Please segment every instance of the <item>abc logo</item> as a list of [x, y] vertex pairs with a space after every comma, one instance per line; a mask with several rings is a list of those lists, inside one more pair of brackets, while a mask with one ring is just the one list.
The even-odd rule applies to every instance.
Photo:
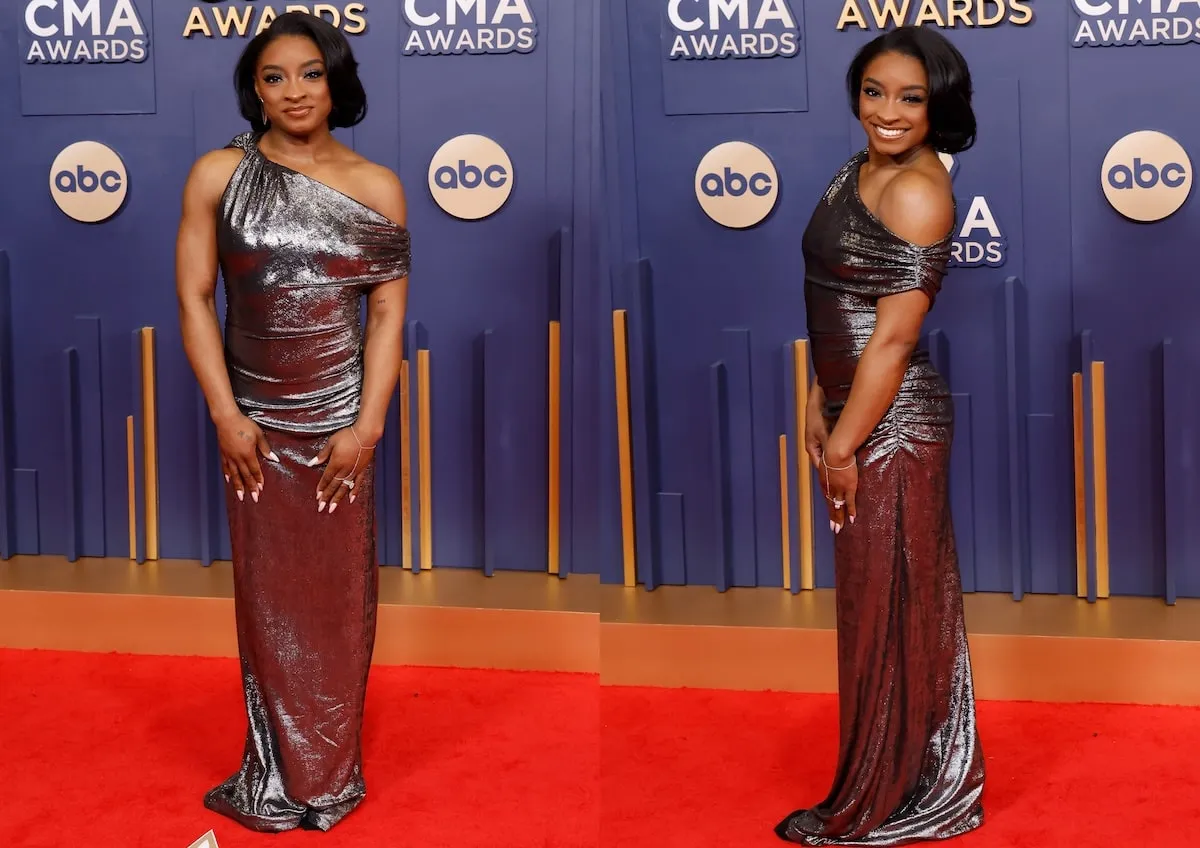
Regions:
[[699, 163], [695, 175], [696, 197], [702, 209], [712, 220], [726, 227], [740, 229], [754, 226], [766, 218], [775, 206], [778, 196], [778, 174], [770, 158], [760, 148], [748, 143], [735, 141], [720, 144], [708, 151]]
[[490, 216], [504, 205], [512, 191], [514, 175], [512, 163], [503, 148], [493, 140], [482, 135], [468, 134], [450, 139], [437, 150], [429, 166], [428, 185], [435, 202], [448, 214], [463, 220], [478, 220]]
[[1101, 171], [1102, 187], [1106, 198], [1116, 211], [1133, 221], [1152, 222], [1166, 218], [1179, 209], [1188, 197], [1192, 182], [1192, 168], [1187, 154], [1180, 144], [1170, 137], [1155, 131], [1138, 131], [1121, 138], [1110, 149], [1104, 160]]
[[104, 145], [94, 141], [82, 141], [70, 145], [60, 152], [51, 166], [49, 183], [51, 195], [60, 209], [68, 216], [80, 222], [93, 223], [108, 219], [120, 208], [127, 194], [128, 178], [126, 168], [116, 152]]

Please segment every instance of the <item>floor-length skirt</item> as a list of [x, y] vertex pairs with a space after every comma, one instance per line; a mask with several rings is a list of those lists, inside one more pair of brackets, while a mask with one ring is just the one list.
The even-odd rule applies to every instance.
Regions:
[[365, 793], [361, 762], [361, 732], [366, 686], [375, 637], [378, 576], [375, 547], [373, 481], [370, 470], [355, 492], [354, 504], [344, 495], [334, 514], [318, 512], [317, 487], [324, 468], [306, 466], [329, 438], [268, 431], [264, 432], [279, 461], [260, 460], [265, 486], [256, 504], [247, 492], [241, 502], [229, 485], [226, 494], [232, 546], [236, 621], [248, 731], [240, 770], [205, 796], [205, 806], [257, 831], [281, 831], [296, 828], [328, 830], [361, 803]]
[[954, 837], [982, 824], [983, 758], [977, 730], [972, 675], [963, 616], [961, 585], [947, 489], [950, 438], [921, 442], [898, 439], [885, 425], [861, 451], [856, 523], [846, 525], [835, 540], [835, 564], [839, 676], [839, 755], [833, 785], [825, 801], [811, 809], [796, 811], [776, 827], [777, 836], [799, 844], [893, 846]]

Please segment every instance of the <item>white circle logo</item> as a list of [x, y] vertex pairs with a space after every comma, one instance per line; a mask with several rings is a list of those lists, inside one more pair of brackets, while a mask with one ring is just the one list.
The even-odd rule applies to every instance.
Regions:
[[116, 152], [101, 143], [90, 141], [81, 141], [70, 145], [60, 152], [50, 168], [49, 185], [51, 194], [57, 205], [66, 215], [80, 222], [94, 223], [106, 220], [119, 210], [127, 195], [128, 175], [124, 164]]
[[1101, 168], [1102, 187], [1107, 200], [1117, 212], [1134, 221], [1151, 222], [1166, 218], [1178, 210], [1188, 197], [1192, 183], [1192, 167], [1186, 151], [1177, 141], [1160, 132], [1144, 130], [1131, 133], [1118, 140], [1108, 151]]
[[778, 198], [778, 174], [772, 161], [760, 148], [746, 142], [734, 141], [720, 144], [709, 150], [701, 160], [695, 172], [695, 190], [697, 199], [704, 212], [715, 222], [729, 228], [742, 229], [754, 226], [766, 218], [774, 208]]
[[482, 135], [468, 134], [455, 137], [444, 143], [433, 156], [428, 173], [428, 185], [435, 202], [449, 215], [465, 220], [478, 220], [488, 217], [497, 211], [507, 202], [513, 187], [514, 174], [511, 160], [503, 148], [493, 140]]

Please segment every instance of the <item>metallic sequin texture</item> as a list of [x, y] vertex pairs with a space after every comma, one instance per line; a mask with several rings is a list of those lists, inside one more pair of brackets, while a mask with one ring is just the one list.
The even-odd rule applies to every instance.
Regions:
[[307, 466], [333, 432], [353, 423], [358, 412], [363, 369], [359, 298], [374, 284], [407, 276], [409, 263], [408, 231], [339, 191], [263, 157], [253, 134], [243, 134], [230, 143], [245, 153], [219, 207], [218, 244], [227, 297], [226, 358], [239, 408], [261, 426], [279, 462], [260, 460], [265, 484], [258, 503], [226, 491], [233, 559], [236, 619], [248, 729], [241, 769], [206, 795], [204, 805], [260, 832], [298, 828], [328, 830], [356, 807], [364, 797], [360, 738], [367, 680], [375, 635], [378, 582], [372, 469], [355, 490], [355, 503], [343, 498], [335, 514], [317, 513], [316, 490], [324, 468]]
[[[782, 839], [808, 845], [896, 846], [957, 836], [981, 825], [984, 764], [976, 723], [972, 675], [963, 616], [962, 592], [948, 494], [948, 474], [954, 412], [948, 387], [921, 350], [913, 353], [896, 398], [858, 453], [857, 523], [845, 525], [835, 541], [840, 720], [839, 758], [833, 785], [826, 799], [814, 808], [791, 813], [775, 830]], [[866, 207], [858, 193], [858, 174], [867, 154], [863, 150], [839, 169], [813, 215], [803, 239], [808, 327], [815, 372], [826, 396], [826, 416], [834, 421], [846, 402], [859, 358], [873, 331], [877, 298], [918, 288], [935, 300], [949, 260], [950, 236], [932, 247], [914, 246], [888, 230]]]

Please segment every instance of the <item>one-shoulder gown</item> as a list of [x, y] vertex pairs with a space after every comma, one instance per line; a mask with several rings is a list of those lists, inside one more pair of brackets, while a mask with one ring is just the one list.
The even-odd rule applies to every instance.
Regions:
[[366, 794], [361, 762], [361, 731], [367, 680], [375, 636], [378, 573], [375, 546], [373, 479], [369, 471], [352, 504], [344, 497], [335, 514], [318, 513], [316, 493], [323, 467], [307, 467], [332, 433], [356, 422], [364, 369], [359, 299], [375, 284], [406, 277], [410, 263], [408, 230], [333, 188], [266, 158], [258, 149], [259, 135], [245, 132], [227, 145], [244, 152], [218, 206], [217, 249], [226, 291], [225, 357], [234, 395], [241, 412], [260, 425], [279, 461], [260, 459], [265, 484], [258, 503], [226, 489], [232, 552], [237, 633], [248, 731], [240, 770], [205, 795], [205, 805], [253, 830], [274, 832], [296, 828], [328, 830], [356, 807]]
[[[856, 455], [859, 468], [856, 523], [847, 523], [834, 539], [839, 680], [839, 753], [833, 784], [825, 800], [811, 809], [795, 811], [775, 828], [781, 839], [807, 845], [893, 846], [954, 837], [982, 824], [983, 758], [977, 729], [971, 667], [964, 623], [961, 584], [948, 496], [948, 474], [954, 413], [949, 389], [923, 350], [913, 352], [894, 401]], [[930, 247], [913, 245], [888, 230], [862, 202], [857, 181], [867, 153], [862, 150], [839, 169], [816, 208], [803, 237], [807, 322], [815, 373], [826, 399], [825, 418], [835, 422], [847, 399], [859, 359], [875, 327], [877, 300], [893, 294], [920, 289], [933, 302], [940, 290], [949, 257], [951, 236]]]

